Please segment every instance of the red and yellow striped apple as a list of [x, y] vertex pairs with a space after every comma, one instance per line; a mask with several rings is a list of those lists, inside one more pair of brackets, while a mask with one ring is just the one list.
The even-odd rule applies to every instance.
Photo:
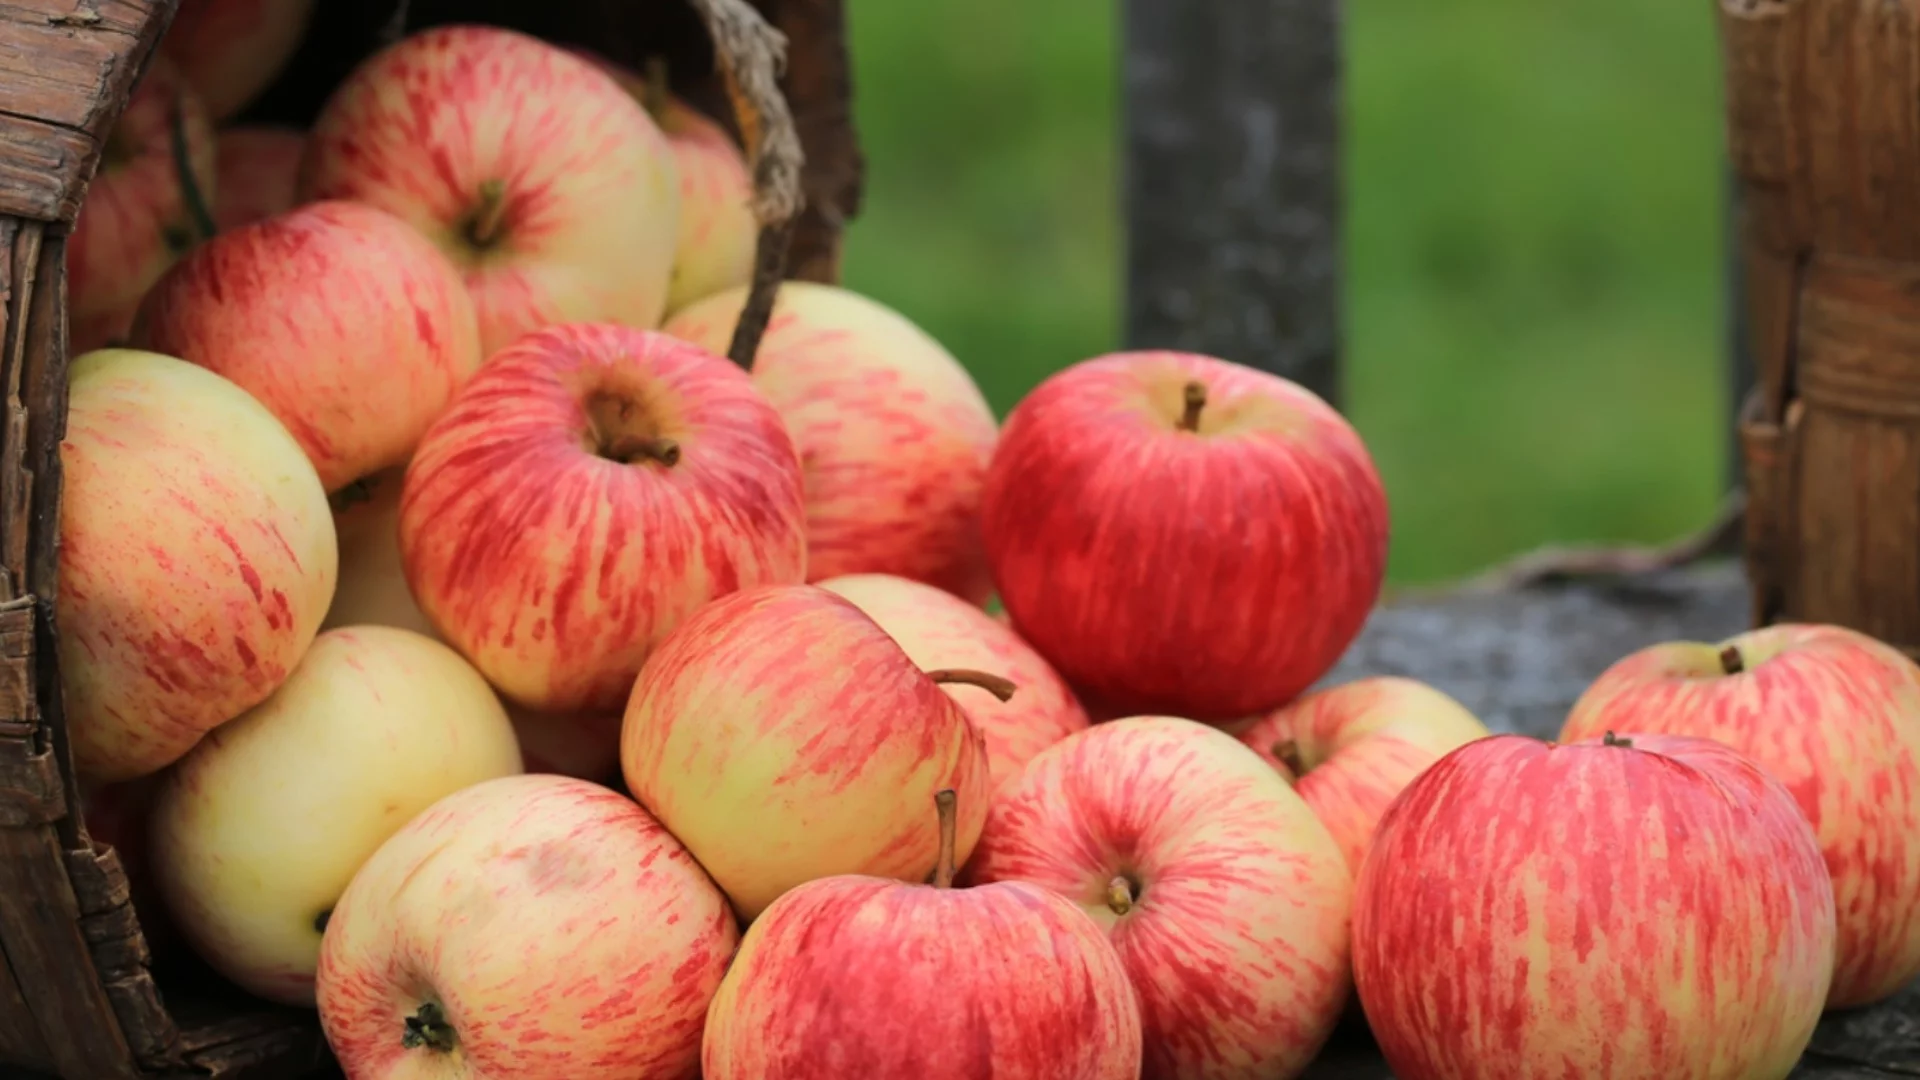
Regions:
[[957, 812], [951, 790], [940, 793], [941, 857], [931, 886], [852, 874], [818, 879], [785, 893], [750, 927], [709, 1011], [703, 1046], [704, 1080], [810, 1080], [821, 1077], [910, 1077], [927, 1080], [1137, 1080], [1141, 1065], [1141, 1021], [1127, 973], [1101, 928], [1070, 902], [1047, 890], [1021, 881], [952, 890]]
[[736, 365], [663, 334], [604, 324], [566, 324], [535, 332], [489, 360], [424, 437], [405, 475], [400, 518], [401, 553], [411, 591], [434, 626], [510, 699], [536, 712], [617, 711], [622, 707], [645, 658], [674, 627], [708, 601], [741, 589], [802, 580], [806, 561], [801, 475], [795, 450], [777, 414]]
[[584, 780], [548, 775], [525, 775], [486, 781], [443, 798], [403, 827], [366, 862], [342, 896], [324, 936], [317, 978], [320, 1023], [347, 1076], [360, 1080], [417, 1080], [428, 1077], [516, 1080], [624, 1080], [697, 1076], [704, 1017], [738, 944], [738, 929], [722, 895], [682, 845], [644, 810], [619, 793]]
[[216, 226], [223, 231], [282, 214], [296, 206], [298, 174], [306, 143], [305, 134], [297, 129], [263, 125], [244, 125], [221, 130], [216, 137], [216, 179], [212, 210]]
[[1470, 711], [1446, 694], [1414, 679], [1376, 675], [1316, 691], [1263, 717], [1238, 737], [1289, 779], [1337, 841], [1350, 867], [1357, 872], [1372, 834], [1387, 806], [1413, 779], [1447, 753], [1472, 740], [1487, 736], [1490, 732]]
[[[982, 485], [997, 436], [994, 415], [967, 371], [941, 345], [907, 319], [877, 302], [836, 286], [792, 281], [782, 285], [753, 366], [754, 383], [780, 411], [799, 448], [806, 478], [810, 581], [858, 573], [887, 573], [929, 583], [981, 605], [992, 592], [977, 525]], [[669, 320], [665, 331], [724, 355], [745, 300], [746, 288], [735, 288], [695, 303]]]
[[1145, 1080], [1246, 1080], [1297, 1075], [1323, 1046], [1348, 998], [1351, 876], [1331, 835], [1284, 780], [1232, 736], [1204, 724], [1166, 717], [1132, 717], [1094, 726], [1040, 753], [997, 798], [966, 873], [970, 883], [1025, 881], [1043, 885], [1077, 903], [1108, 931], [1139, 996], [1143, 1019]]
[[1280, 707], [1323, 677], [1357, 635], [1383, 585], [1389, 514], [1380, 480], [1361, 438], [1339, 414], [1308, 390], [1276, 376], [1211, 357], [1179, 352], [1127, 352], [1088, 359], [1046, 379], [1009, 416], [985, 484], [982, 528], [996, 586], [1015, 627], [1071, 684], [1128, 712], [1172, 714], [1210, 722], [1232, 721]]
[[336, 538], [325, 492], [301, 448], [265, 407], [232, 382], [183, 360], [135, 350], [103, 350], [77, 357], [70, 366], [69, 414], [63, 443], [58, 605], [59, 653], [69, 738], [76, 770], [88, 784], [125, 780], [158, 770], [182, 757], [207, 732], [261, 702], [286, 679], [313, 640], [334, 588], [337, 568]]
[[327, 200], [214, 236], [176, 263], [153, 287], [140, 307], [133, 334], [135, 345], [191, 361], [229, 378], [267, 406], [303, 447], [330, 493], [405, 462], [430, 422], [437, 418], [482, 360], [475, 312], [457, 271], [438, 250], [399, 218], [365, 204]]
[[187, 166], [203, 198], [216, 199], [215, 135], [202, 103], [164, 56], [152, 58], [107, 140], [65, 252], [71, 351], [78, 353], [124, 342], [136, 310], [145, 293], [167, 268], [202, 237], [192, 212], [173, 143], [176, 127], [185, 141]]
[[938, 859], [938, 832], [933, 816], [924, 812], [940, 789], [953, 788], [960, 798], [959, 859], [971, 852], [987, 810], [988, 766], [983, 740], [961, 707], [876, 624], [851, 603], [815, 586], [793, 585], [734, 593], [700, 609], [667, 638], [642, 669], [625, 714], [620, 755], [628, 788], [699, 859], [745, 920], [752, 920], [782, 893], [809, 880], [843, 873], [923, 881]]
[[1900, 652], [1857, 631], [1835, 626], [1786, 624], [1749, 631], [1719, 643], [1671, 642], [1650, 646], [1618, 661], [1588, 687], [1561, 729], [1561, 740], [1591, 739], [1610, 729], [1708, 737], [1740, 750], [1784, 783], [1814, 826], [1831, 875], [1838, 909], [1838, 964], [1827, 1005], [1838, 1009], [1885, 999], [1920, 973], [1920, 668]]
[[321, 633], [287, 681], [262, 704], [212, 732], [168, 772], [155, 799], [151, 824], [152, 866], [162, 895], [188, 941], [214, 969], [253, 994], [285, 1004], [311, 1005], [322, 935], [336, 903], [360, 866], [396, 831], [438, 799], [479, 782], [520, 772], [522, 763], [509, 719], [485, 679], [447, 646], [408, 631], [365, 625]]
[[604, 321], [644, 328], [657, 327], [664, 315], [679, 220], [679, 190], [671, 150], [646, 111], [598, 67], [562, 48], [513, 30], [459, 24], [420, 31], [367, 59], [338, 87], [314, 123], [302, 172], [301, 194], [308, 199], [343, 198], [371, 203], [408, 221], [444, 250], [464, 274], [478, 312], [483, 352], [490, 356], [532, 330], [563, 322]]
[[1480, 1080], [1495, 1066], [1500, 1077], [1578, 1077], [1596, 1080], [1778, 1080], [1787, 1076], [1813, 1033], [1834, 967], [1834, 895], [1812, 831], [1787, 792], [1752, 761], [1710, 740], [1610, 733], [1598, 740], [1559, 745], [1507, 734], [1478, 740], [1449, 754], [1416, 779], [1386, 813], [1357, 879], [1352, 926], [1357, 994], [1387, 1062], [1401, 1080]]
[[316, 0], [180, 0], [174, 18], [161, 42], [160, 52], [176, 62], [205, 101], [213, 119], [222, 120], [237, 114], [271, 84], [292, 58], [305, 34]]
[[965, 669], [995, 673], [1013, 682], [1018, 690], [1006, 701], [989, 690], [966, 683], [947, 683], [944, 688], [967, 712], [986, 743], [992, 787], [998, 788], [1047, 747], [1088, 726], [1087, 716], [1068, 688], [1046, 662], [1007, 627], [976, 606], [932, 586], [891, 575], [870, 574], [835, 577], [817, 584], [858, 606], [901, 646], [913, 663], [924, 670]]

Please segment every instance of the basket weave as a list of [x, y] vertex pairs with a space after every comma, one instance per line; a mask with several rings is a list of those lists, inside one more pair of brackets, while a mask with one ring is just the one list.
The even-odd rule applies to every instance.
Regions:
[[1796, 620], [1847, 624], [1920, 657], [1920, 0], [1720, 0], [1730, 154], [1741, 184], [1747, 315], [1757, 368], [1757, 388], [1741, 409], [1739, 423], [1749, 496], [1746, 555], [1754, 624]]
[[[177, 0], [11, 0], [0, 4], [0, 374], [6, 398], [0, 412], [0, 1076], [30, 1070], [82, 1080], [146, 1077], [297, 1078], [330, 1068], [313, 1012], [276, 1008], [244, 997], [200, 971], [154, 971], [117, 854], [86, 835], [66, 743], [53, 625], [67, 358], [63, 249], [106, 137], [172, 16]], [[786, 64], [774, 101], [784, 101], [805, 156], [800, 217], [762, 233], [759, 292], [767, 297], [779, 276], [837, 280], [841, 227], [857, 209], [862, 166], [852, 127], [842, 0], [755, 0], [755, 6], [787, 37]], [[738, 82], [716, 58], [701, 17], [683, 0], [515, 3], [507, 0], [414, 0], [404, 11], [409, 29], [451, 22], [489, 22], [591, 49], [638, 69], [648, 54], [666, 55], [676, 90], [724, 121], [734, 121]], [[403, 0], [321, 0], [301, 52], [241, 120], [306, 123], [350, 68], [379, 46]], [[759, 330], [744, 316], [734, 355], [751, 355]]]

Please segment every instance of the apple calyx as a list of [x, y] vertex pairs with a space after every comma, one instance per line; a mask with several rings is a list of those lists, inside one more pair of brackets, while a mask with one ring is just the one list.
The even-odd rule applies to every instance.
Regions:
[[464, 224], [463, 231], [466, 240], [476, 248], [482, 250], [490, 249], [498, 241], [506, 207], [506, 192], [504, 182], [498, 179], [491, 179], [480, 183], [478, 191], [479, 202], [477, 208]]
[[446, 1021], [441, 1007], [437, 1002], [429, 1001], [421, 1004], [415, 1013], [405, 1018], [402, 1046], [408, 1049], [426, 1048], [443, 1053], [450, 1053], [458, 1043], [457, 1033], [451, 1024]]
[[1202, 410], [1206, 405], [1208, 396], [1205, 385], [1198, 381], [1191, 381], [1185, 384], [1183, 391], [1183, 412], [1176, 425], [1178, 430], [1197, 433]]
[[951, 889], [956, 873], [957, 821], [957, 794], [953, 788], [945, 788], [936, 793], [935, 800], [939, 826], [939, 841], [937, 861], [932, 883], [936, 889]]
[[961, 684], [974, 686], [986, 690], [1003, 703], [1009, 702], [1019, 688], [1015, 683], [1001, 676], [969, 669], [939, 669], [926, 673], [929, 679], [938, 684]]
[[1727, 675], [1739, 674], [1746, 670], [1744, 659], [1738, 647], [1734, 645], [1728, 645], [1719, 652], [1718, 657], [1723, 673]]
[[620, 464], [630, 464], [640, 461], [654, 461], [668, 468], [679, 464], [682, 453], [677, 441], [654, 432], [646, 422], [634, 415], [639, 411], [634, 403], [613, 393], [601, 392], [590, 396], [585, 406], [590, 428], [590, 447], [598, 456]]
[[317, 914], [313, 922], [315, 931], [324, 935], [334, 910], [330, 907], [323, 910]]
[[1131, 911], [1135, 898], [1135, 890], [1133, 882], [1126, 875], [1116, 875], [1110, 881], [1107, 887], [1105, 898], [1108, 907], [1116, 916], [1125, 916]]
[[1613, 731], [1609, 730], [1604, 733], [1602, 742], [1604, 746], [1628, 748], [1632, 748], [1633, 744], [1630, 738], [1617, 736]]
[[1296, 740], [1290, 738], [1277, 741], [1271, 748], [1270, 753], [1290, 771], [1296, 780], [1309, 771], [1303, 760]]

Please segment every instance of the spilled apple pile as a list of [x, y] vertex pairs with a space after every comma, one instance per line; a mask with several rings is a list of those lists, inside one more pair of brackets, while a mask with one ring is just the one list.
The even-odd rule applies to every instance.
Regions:
[[310, 3], [265, 4], [267, 25], [217, 19], [189, 1], [120, 123], [69, 247], [74, 334], [57, 609], [68, 728], [91, 832], [121, 850], [149, 936], [262, 999], [314, 1008], [349, 1077], [544, 1080], [907, 1078], [914, 1080], [1270, 1080], [1303, 1072], [1347, 1012], [1364, 1018], [1401, 1079], [1758, 1080], [1788, 1073], [1823, 1010], [1881, 1001], [1920, 971], [1920, 666], [1863, 635], [1829, 626], [1773, 626], [1718, 644], [1658, 644], [1606, 671], [1571, 713], [1559, 744], [1494, 733], [1439, 689], [1393, 676], [1319, 687], [1379, 599], [1389, 527], [1383, 486], [1357, 433], [1321, 399], [1271, 374], [1193, 353], [1125, 352], [1071, 364], [998, 422], [961, 364], [905, 317], [840, 287], [785, 284], [751, 372], [722, 358], [747, 293], [755, 235], [748, 172], [732, 137], [646, 76], [508, 30], [468, 25], [419, 31], [362, 62], [304, 132], [224, 126], [298, 39]]

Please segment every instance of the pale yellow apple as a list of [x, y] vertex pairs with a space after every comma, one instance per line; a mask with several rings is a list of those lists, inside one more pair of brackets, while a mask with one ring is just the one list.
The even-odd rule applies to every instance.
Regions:
[[336, 537], [325, 491], [304, 450], [266, 408], [231, 381], [180, 359], [134, 350], [102, 350], [76, 358], [70, 367], [70, 409], [61, 454], [64, 473], [58, 606], [59, 653], [69, 735], [76, 769], [88, 783], [112, 782], [154, 772], [180, 758], [207, 732], [261, 702], [284, 681], [310, 645], [333, 594], [337, 569]]
[[404, 465], [375, 474], [334, 497], [339, 548], [339, 581], [322, 629], [359, 625], [389, 626], [409, 630], [443, 641], [417, 603], [407, 583], [399, 550], [398, 523]]
[[488, 779], [519, 773], [522, 761], [508, 716], [485, 679], [449, 647], [409, 631], [368, 625], [322, 633], [287, 683], [262, 705], [210, 735], [169, 774], [156, 798], [151, 826], [152, 863], [160, 890], [184, 935], [213, 968], [252, 993], [283, 1003], [311, 1005], [322, 933], [330, 912], [360, 866], [395, 832], [437, 799]]

